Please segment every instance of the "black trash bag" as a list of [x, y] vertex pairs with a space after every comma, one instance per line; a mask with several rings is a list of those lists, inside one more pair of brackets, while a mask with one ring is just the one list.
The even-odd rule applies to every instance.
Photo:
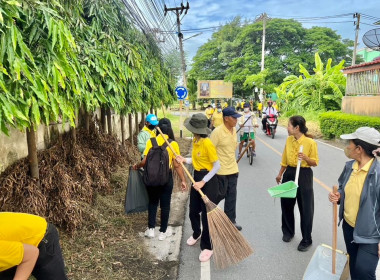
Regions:
[[131, 167], [129, 171], [129, 176], [126, 195], [125, 206], [125, 212], [126, 214], [146, 211], [148, 208], [148, 194], [145, 186], [142, 179], [142, 170], [135, 170]]

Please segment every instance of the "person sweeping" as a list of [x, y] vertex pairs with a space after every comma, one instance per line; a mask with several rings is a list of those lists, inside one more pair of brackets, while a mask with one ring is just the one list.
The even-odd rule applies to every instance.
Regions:
[[[190, 197], [189, 216], [193, 230], [193, 234], [188, 238], [187, 243], [190, 246], [195, 245], [198, 240], [201, 239], [200, 244], [201, 252], [198, 259], [202, 262], [209, 261], [213, 253], [212, 245], [209, 230], [207, 216], [207, 210], [204, 202], [198, 191], [201, 189], [204, 194], [207, 195], [208, 199], [217, 204], [220, 200], [218, 180], [216, 176], [217, 171], [220, 169], [220, 165], [215, 148], [208, 135], [212, 131], [207, 127], [208, 123], [207, 117], [203, 114], [199, 113], [185, 120], [184, 125], [188, 130], [194, 134], [192, 154], [192, 158], [184, 158], [180, 156], [175, 157], [178, 162], [192, 164], [194, 168], [194, 178], [195, 182], [190, 192]], [[202, 222], [202, 231], [201, 228], [201, 220]]]
[[[281, 168], [276, 178], [277, 184], [295, 180], [296, 168], [298, 159], [302, 160], [299, 176], [297, 193], [296, 198], [281, 198], [282, 220], [282, 229], [283, 235], [282, 240], [285, 242], [290, 242], [294, 236], [295, 229], [294, 206], [297, 201], [301, 219], [301, 225], [302, 239], [297, 248], [300, 251], [307, 251], [312, 244], [312, 231], [314, 208], [313, 177], [313, 173], [311, 167], [317, 166], [319, 160], [318, 155], [317, 144], [308, 133], [305, 119], [301, 116], [292, 116], [289, 120], [287, 129], [289, 135], [282, 155]], [[299, 154], [300, 146], [303, 146], [303, 152]]]

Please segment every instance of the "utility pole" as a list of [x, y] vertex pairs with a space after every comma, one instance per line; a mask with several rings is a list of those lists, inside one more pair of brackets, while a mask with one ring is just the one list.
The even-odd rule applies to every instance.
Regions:
[[[266, 13], [262, 13], [256, 20], [256, 22], [261, 21], [263, 21], [263, 27], [262, 44], [262, 49], [261, 66], [261, 70], [262, 72], [265, 68], [265, 49], [266, 31], [266, 23], [267, 19], [269, 19]], [[260, 91], [260, 98], [258, 99], [264, 98], [263, 93], [263, 89], [261, 86]]]
[[[187, 88], [186, 65], [184, 52], [183, 47], [183, 35], [181, 32], [181, 21], [180, 16], [185, 10], [185, 16], [190, 8], [188, 1], [185, 8], [182, 2], [180, 6], [180, 7], [171, 8], [167, 8], [165, 4], [164, 9], [164, 17], [168, 13], [166, 12], [171, 11], [175, 12], [177, 19], [177, 26], [179, 42], [180, 51], [182, 64], [182, 66], [183, 86], [187, 89]], [[182, 108], [183, 102], [184, 101], [180, 100], [180, 119], [179, 123], [180, 133], [180, 138], [182, 138], [183, 123], [182, 120]], [[186, 107], [186, 115], [188, 115], [188, 107]]]
[[360, 28], [360, 13], [356, 13], [352, 16], [355, 18], [357, 18], [357, 20], [353, 23], [356, 25], [356, 29], [355, 38], [353, 54], [352, 61], [352, 65], [355, 65], [356, 61], [356, 57], [358, 41], [358, 37]]

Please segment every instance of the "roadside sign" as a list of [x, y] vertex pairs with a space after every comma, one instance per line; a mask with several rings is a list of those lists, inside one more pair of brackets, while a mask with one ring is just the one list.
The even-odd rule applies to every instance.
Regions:
[[185, 107], [189, 107], [190, 105], [189, 99], [188, 101], [187, 98], [184, 102]]
[[178, 99], [179, 100], [183, 100], [187, 98], [188, 94], [188, 92], [186, 88], [181, 86], [177, 87], [176, 87], [175, 91], [177, 95]]

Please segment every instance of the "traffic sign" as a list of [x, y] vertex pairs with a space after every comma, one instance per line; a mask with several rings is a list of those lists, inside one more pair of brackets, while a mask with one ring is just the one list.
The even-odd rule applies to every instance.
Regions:
[[186, 99], [184, 103], [185, 107], [189, 107], [190, 105], [190, 104], [189, 100]]
[[181, 86], [177, 87], [176, 87], [175, 91], [179, 100], [183, 100], [187, 98], [188, 94], [188, 92], [186, 88]]

